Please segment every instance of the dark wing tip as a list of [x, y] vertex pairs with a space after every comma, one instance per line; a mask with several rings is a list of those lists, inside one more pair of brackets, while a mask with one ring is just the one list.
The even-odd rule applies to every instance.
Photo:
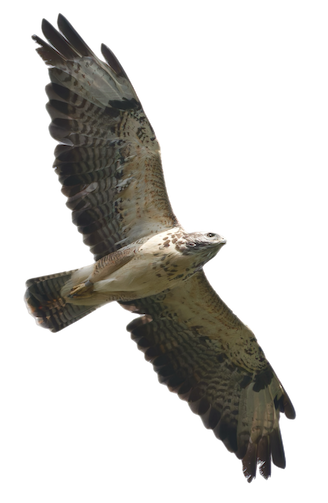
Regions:
[[91, 49], [89, 47], [68, 20], [61, 14], [58, 15], [57, 23], [60, 31], [66, 38], [78, 53], [82, 56], [95, 56]]
[[296, 412], [291, 401], [288, 396], [286, 392], [284, 392], [283, 398], [283, 402], [284, 412], [287, 418], [290, 419], [295, 419], [296, 417]]

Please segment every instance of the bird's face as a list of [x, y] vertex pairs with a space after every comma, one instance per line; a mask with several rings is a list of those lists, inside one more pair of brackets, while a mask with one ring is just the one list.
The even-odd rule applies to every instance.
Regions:
[[202, 265], [212, 258], [217, 254], [219, 250], [226, 242], [224, 238], [218, 234], [210, 232], [207, 233], [196, 232], [192, 233], [186, 234], [185, 233], [183, 243], [180, 244], [180, 251], [184, 254], [191, 255], [195, 257], [196, 261], [199, 265]]

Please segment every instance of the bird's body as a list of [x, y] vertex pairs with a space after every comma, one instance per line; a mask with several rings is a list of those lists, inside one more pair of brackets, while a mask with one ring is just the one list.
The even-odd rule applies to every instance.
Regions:
[[186, 234], [179, 226], [127, 246], [100, 259], [94, 264], [78, 269], [61, 289], [61, 296], [69, 303], [80, 305], [99, 306], [112, 301], [128, 301], [157, 294], [169, 288], [173, 288], [179, 283], [186, 280], [202, 267], [202, 265], [216, 254], [225, 241], [221, 236], [211, 233], [204, 234], [198, 233]]
[[291, 418], [296, 417], [293, 405], [253, 334], [224, 303], [211, 287], [204, 274], [203, 265], [215, 255], [226, 241], [217, 234], [185, 231], [173, 212], [166, 192], [158, 142], [139, 100], [124, 70], [110, 49], [101, 45], [106, 64], [98, 58], [64, 17], [58, 16], [59, 33], [45, 19], [41, 25], [48, 44], [35, 35], [39, 54], [49, 67], [50, 83], [46, 88], [49, 99], [47, 108], [51, 118], [50, 133], [59, 143], [56, 149], [54, 165], [74, 221], [95, 258], [95, 264], [71, 271], [35, 278], [28, 281], [25, 297], [29, 309], [39, 325], [56, 332], [74, 323], [104, 304], [116, 300], [126, 309], [141, 315], [130, 323], [127, 328], [158, 374], [159, 381], [178, 394], [228, 448], [242, 460], [244, 473], [249, 482], [255, 477], [257, 464], [265, 479], [271, 475], [271, 459], [276, 466], [285, 468], [285, 458], [279, 425], [280, 412]]

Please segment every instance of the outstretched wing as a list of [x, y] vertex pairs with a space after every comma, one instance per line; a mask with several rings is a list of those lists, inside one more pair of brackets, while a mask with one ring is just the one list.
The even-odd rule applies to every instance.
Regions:
[[50, 127], [50, 134], [60, 142], [55, 151], [55, 170], [63, 187], [62, 191], [68, 198], [67, 205], [73, 212], [72, 218], [94, 255], [96, 260], [134, 241], [177, 225], [166, 191], [161, 164], [159, 144], [134, 90], [124, 70], [110, 49], [102, 44], [102, 53], [107, 63], [100, 61], [64, 17], [59, 14], [58, 21], [59, 33], [44, 19], [42, 23], [42, 30], [50, 45], [36, 36], [32, 37], [40, 46], [37, 51], [50, 68], [49, 73], [51, 82], [46, 89], [49, 99], [47, 108], [52, 120]]
[[175, 289], [169, 290], [158, 295], [122, 304], [124, 308], [146, 315], [133, 320], [127, 327], [138, 346], [145, 354], [145, 358], [152, 363], [161, 383], [166, 384], [170, 390], [177, 392], [180, 397], [188, 402], [192, 411], [200, 415], [206, 427], [212, 429], [217, 437], [223, 441], [229, 451], [233, 452], [242, 460], [244, 473], [249, 482], [255, 477], [257, 463], [260, 463], [260, 472], [266, 479], [271, 474], [271, 457], [274, 464], [281, 468], [285, 468], [285, 456], [279, 426], [279, 413], [284, 412], [288, 418], [295, 418], [295, 413], [291, 402], [257, 342], [254, 335], [233, 313], [221, 300], [211, 287], [202, 270]]

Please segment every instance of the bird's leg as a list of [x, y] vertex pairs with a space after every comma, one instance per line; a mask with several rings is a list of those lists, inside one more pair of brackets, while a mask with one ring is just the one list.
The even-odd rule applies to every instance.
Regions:
[[89, 280], [88, 280], [83, 283], [81, 283], [73, 287], [68, 294], [67, 298], [74, 298], [78, 297], [81, 298], [85, 297], [89, 297], [90, 295], [93, 291], [93, 283]]

